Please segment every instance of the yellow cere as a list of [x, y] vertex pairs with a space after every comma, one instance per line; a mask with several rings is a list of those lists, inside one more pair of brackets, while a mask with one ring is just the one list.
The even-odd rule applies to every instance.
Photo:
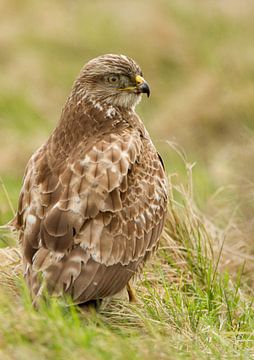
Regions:
[[139, 75], [138, 74], [135, 78], [135, 80], [137, 84], [141, 84], [145, 81], [143, 77]]
[[[144, 78], [142, 76], [138, 75], [135, 77], [136, 85], [139, 85], [145, 82]], [[126, 91], [131, 90], [129, 91], [134, 90], [136, 89], [136, 86], [129, 86], [131, 87], [121, 88], [117, 89], [119, 90]]]

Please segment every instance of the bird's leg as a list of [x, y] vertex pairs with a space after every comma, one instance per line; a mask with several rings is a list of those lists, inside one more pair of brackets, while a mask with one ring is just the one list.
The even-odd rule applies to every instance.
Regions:
[[130, 281], [127, 284], [127, 290], [129, 298], [129, 302], [133, 303], [137, 303], [137, 298], [135, 289], [131, 286]]
[[100, 312], [99, 311], [102, 301], [102, 299], [94, 299], [96, 300], [91, 300], [87, 302], [79, 304], [78, 305], [79, 308], [84, 312], [91, 312], [95, 310], [96, 312]]

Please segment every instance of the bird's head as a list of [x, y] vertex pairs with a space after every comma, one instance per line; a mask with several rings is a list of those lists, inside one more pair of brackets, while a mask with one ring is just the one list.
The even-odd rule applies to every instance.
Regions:
[[148, 97], [150, 94], [149, 84], [144, 80], [140, 67], [130, 58], [124, 55], [106, 54], [108, 55], [103, 55], [89, 61], [82, 70], [74, 86], [74, 90], [89, 100], [97, 104], [107, 104], [131, 109], [137, 105], [141, 99], [141, 94], [146, 93]]

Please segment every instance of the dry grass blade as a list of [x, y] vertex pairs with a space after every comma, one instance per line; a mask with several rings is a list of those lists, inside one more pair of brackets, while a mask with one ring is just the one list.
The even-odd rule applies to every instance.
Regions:
[[13, 293], [17, 294], [17, 280], [19, 276], [20, 276], [22, 272], [21, 259], [21, 255], [17, 249], [13, 247], [14, 248], [6, 248], [0, 249], [0, 284], [1, 288], [5, 288]]

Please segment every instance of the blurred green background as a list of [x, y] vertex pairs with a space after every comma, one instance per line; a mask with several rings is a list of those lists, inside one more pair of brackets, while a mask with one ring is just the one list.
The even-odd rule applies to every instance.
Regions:
[[[25, 166], [30, 156], [46, 139], [54, 127], [74, 80], [84, 63], [96, 56], [106, 53], [122, 53], [133, 57], [140, 65], [152, 89], [152, 95], [149, 99], [145, 98], [137, 109], [165, 161], [168, 172], [179, 174], [175, 178], [185, 182], [187, 178], [185, 166], [181, 159], [167, 142], [175, 143], [185, 152], [188, 163], [196, 163], [193, 172], [195, 198], [202, 210], [221, 220], [224, 207], [232, 209], [240, 206], [240, 215], [249, 220], [253, 219], [254, 179], [254, 108], [253, 104], [254, 94], [254, 2], [250, 0], [184, 0], [122, 0], [94, 1], [71, 0], [38, 1], [28, 0], [1, 0], [0, 5], [0, 105], [0, 174], [15, 208]], [[0, 218], [1, 224], [11, 218], [11, 210], [1, 185], [0, 192]]]

